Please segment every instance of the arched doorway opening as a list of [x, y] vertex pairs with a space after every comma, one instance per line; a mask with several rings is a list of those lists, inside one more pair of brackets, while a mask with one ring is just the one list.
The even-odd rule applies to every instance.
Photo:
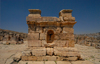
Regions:
[[49, 30], [47, 33], [47, 43], [52, 43], [54, 39], [54, 34], [53, 30]]

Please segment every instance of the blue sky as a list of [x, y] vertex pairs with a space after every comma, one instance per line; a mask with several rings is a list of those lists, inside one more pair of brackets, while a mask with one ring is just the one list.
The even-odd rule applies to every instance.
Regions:
[[41, 11], [41, 16], [54, 16], [59, 17], [59, 12], [63, 9], [71, 9], [73, 10], [72, 14], [73, 18], [74, 16], [77, 22], [74, 26], [74, 33], [77, 34], [93, 33], [100, 32], [100, 0], [0, 0], [0, 28], [3, 29], [11, 30], [21, 32], [28, 33], [28, 27], [26, 23], [26, 15], [27, 17], [29, 13], [28, 9], [40, 9]]

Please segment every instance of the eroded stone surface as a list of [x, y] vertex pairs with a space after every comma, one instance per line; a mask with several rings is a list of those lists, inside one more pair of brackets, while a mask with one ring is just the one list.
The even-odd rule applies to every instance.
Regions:
[[68, 61], [57, 61], [57, 64], [72, 64]]
[[32, 55], [35, 56], [45, 56], [46, 54], [46, 48], [43, 48], [39, 49], [33, 49], [32, 51]]
[[89, 61], [73, 61], [70, 63], [75, 64], [94, 64]]
[[45, 64], [55, 64], [55, 62], [53, 61], [45, 61]]
[[46, 48], [46, 52], [47, 54], [52, 56], [54, 52], [54, 49], [52, 48]]

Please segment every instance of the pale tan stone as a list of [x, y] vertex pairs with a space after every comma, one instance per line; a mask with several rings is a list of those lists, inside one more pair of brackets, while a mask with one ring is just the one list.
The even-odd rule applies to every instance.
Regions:
[[73, 61], [70, 63], [75, 64], [94, 64], [89, 61]]
[[57, 33], [61, 33], [62, 30], [61, 27], [57, 27], [56, 32]]
[[46, 40], [42, 40], [42, 47], [43, 47], [47, 44]]
[[67, 27], [63, 27], [63, 33], [69, 33], [69, 29], [71, 29]]
[[26, 60], [31, 61], [36, 61], [37, 59], [37, 57], [35, 56], [28, 56], [28, 59]]
[[22, 52], [22, 56], [31, 56], [31, 50], [25, 50], [23, 51]]
[[38, 47], [42, 46], [41, 41], [42, 40], [28, 40], [28, 46], [31, 47]]
[[28, 33], [28, 37], [29, 41], [30, 39], [34, 40], [38, 40], [39, 38], [39, 33]]
[[54, 47], [54, 50], [62, 51], [63, 52], [78, 52], [78, 50], [74, 47]]
[[75, 21], [75, 17], [64, 17], [64, 21]]
[[32, 55], [39, 56], [45, 56], [46, 54], [46, 48], [43, 48], [39, 49], [33, 49], [32, 51]]
[[42, 56], [42, 60], [45, 61], [56, 61], [57, 60], [57, 56]]
[[69, 40], [69, 41], [68, 45], [69, 44], [68, 46], [70, 47], [74, 47], [75, 41], [73, 40]]
[[72, 64], [68, 61], [57, 61], [57, 64]]
[[61, 47], [65, 47], [67, 41], [65, 40], [56, 40], [53, 42], [57, 45], [55, 46]]
[[69, 34], [67, 33], [60, 33], [60, 39], [63, 40], [68, 40], [69, 38]]
[[23, 61], [27, 61], [28, 60], [28, 56], [21, 56], [21, 60]]
[[53, 48], [54, 46], [58, 46], [57, 45], [56, 43], [48, 43], [43, 46]]
[[46, 35], [44, 33], [40, 33], [40, 40], [45, 40], [46, 39]]
[[45, 64], [57, 64], [53, 61], [45, 61]]
[[28, 61], [19, 61], [18, 64], [24, 64], [28, 63]]
[[44, 61], [33, 61], [33, 64], [44, 64]]
[[59, 40], [60, 38], [58, 34], [55, 34], [54, 38], [55, 40]]
[[60, 56], [56, 56], [56, 61], [61, 61], [61, 57]]
[[54, 51], [53, 48], [46, 48], [46, 52], [48, 56], [49, 55], [52, 56]]
[[[73, 48], [61, 47], [54, 47], [54, 54], [60, 56], [80, 56], [79, 51], [78, 53], [77, 49]], [[63, 52], [63, 53], [62, 54], [62, 52]]]
[[15, 54], [13, 58], [14, 61], [19, 61], [21, 58], [22, 54], [23, 53], [19, 52]]
[[84, 60], [86, 58], [81, 54], [82, 55], [78, 56], [79, 61], [80, 60]]
[[37, 61], [44, 61], [43, 58], [43, 56], [37, 56]]
[[14, 41], [7, 41], [7, 44], [16, 44], [18, 42]]
[[47, 56], [48, 61], [56, 61], [56, 56]]

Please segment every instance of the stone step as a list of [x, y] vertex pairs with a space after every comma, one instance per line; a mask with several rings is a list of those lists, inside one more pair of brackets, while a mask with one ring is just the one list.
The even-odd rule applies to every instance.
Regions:
[[17, 64], [94, 64], [89, 61], [19, 61], [19, 63]]

